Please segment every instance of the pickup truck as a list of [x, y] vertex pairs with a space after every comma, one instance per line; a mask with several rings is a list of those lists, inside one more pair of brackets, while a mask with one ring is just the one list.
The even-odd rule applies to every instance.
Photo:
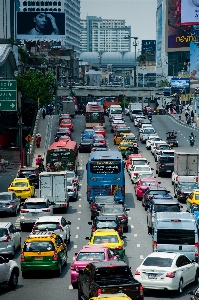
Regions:
[[87, 265], [84, 270], [79, 270], [78, 285], [78, 300], [87, 300], [92, 297], [97, 297], [101, 294], [107, 294], [124, 293], [128, 296], [133, 300], [144, 299], [143, 287], [138, 281], [134, 279], [130, 267], [123, 261], [109, 261], [107, 262], [93, 262]]

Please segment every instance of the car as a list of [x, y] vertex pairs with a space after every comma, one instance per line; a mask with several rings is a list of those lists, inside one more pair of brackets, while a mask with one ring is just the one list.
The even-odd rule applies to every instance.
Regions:
[[159, 187], [161, 182], [157, 181], [157, 179], [155, 178], [141, 178], [139, 182], [135, 184], [134, 188], [135, 190], [135, 194], [138, 200], [140, 199], [141, 200], [145, 192], [148, 187]]
[[85, 139], [81, 140], [81, 141], [78, 148], [79, 152], [79, 153], [83, 152], [87, 152], [90, 153], [92, 148], [93, 143], [93, 139]]
[[72, 286], [76, 288], [77, 286], [77, 281], [79, 274], [79, 270], [83, 270], [87, 265], [87, 264], [91, 262], [102, 261], [107, 261], [118, 260], [118, 256], [112, 251], [108, 247], [101, 245], [92, 246], [88, 245], [85, 245], [76, 253], [70, 268], [70, 272], [71, 282]]
[[139, 182], [141, 180], [139, 179], [146, 178], [155, 178], [154, 174], [151, 172], [145, 172], [137, 174], [136, 178], [134, 178], [134, 182], [135, 184]]
[[11, 183], [8, 188], [8, 192], [14, 192], [16, 196], [17, 197], [21, 199], [21, 200], [29, 198], [34, 197], [35, 193], [35, 187], [30, 185], [30, 183], [28, 179], [26, 178], [15, 178]]
[[54, 136], [55, 140], [55, 142], [59, 141], [59, 138], [62, 136], [69, 136], [71, 139], [71, 134], [72, 136], [70, 129], [68, 128], [59, 128]]
[[134, 121], [134, 125], [136, 128], [140, 119], [145, 119], [147, 118], [143, 115], [138, 115], [140, 114], [136, 115], [135, 114]]
[[79, 179], [76, 173], [74, 172], [76, 171], [68, 171], [67, 169], [67, 179], [71, 179], [73, 183], [73, 184], [77, 186], [78, 189], [79, 187]]
[[[141, 124], [140, 128], [139, 126], [138, 134], [140, 135], [143, 131], [145, 128], [151, 128], [155, 129], [153, 128], [151, 123], [148, 124], [148, 123], [145, 124]], [[152, 133], [155, 134], [155, 133], [156, 132]]]
[[81, 138], [84, 139], [92, 139], [94, 134], [95, 134], [94, 130], [92, 129], [85, 129], [81, 134]]
[[68, 136], [66, 135], [65, 135], [59, 137], [59, 141], [67, 141], [72, 139]]
[[69, 128], [72, 133], [73, 130], [73, 125], [71, 119], [63, 119], [60, 124], [60, 128]]
[[106, 140], [103, 135], [99, 134], [94, 134], [93, 137], [93, 143], [100, 143], [98, 142], [103, 143], [104, 147], [105, 146], [106, 148], [107, 144]]
[[126, 157], [126, 152], [128, 148], [133, 147], [134, 147], [134, 143], [133, 142], [125, 141], [122, 140], [119, 145], [118, 148], [118, 149], [121, 153], [123, 157]]
[[52, 231], [55, 233], [60, 235], [64, 242], [69, 244], [70, 242], [70, 228], [71, 222], [66, 220], [63, 216], [42, 216], [37, 219], [33, 227], [33, 231]]
[[70, 178], [68, 179], [67, 177], [67, 190], [69, 198], [69, 200], [73, 200], [77, 201], [78, 197], [78, 188], [73, 182]]
[[119, 255], [120, 260], [123, 260], [125, 256], [124, 242], [122, 238], [126, 238], [124, 236], [121, 238], [118, 233], [118, 232], [113, 229], [98, 229], [93, 233], [91, 237], [86, 237], [86, 240], [89, 240], [88, 245], [98, 245], [103, 244], [103, 245], [108, 247], [112, 250], [117, 254]]
[[154, 157], [155, 150], [157, 146], [158, 147], [160, 145], [168, 144], [164, 141], [162, 140], [159, 141], [153, 141], [151, 144], [151, 153]]
[[164, 187], [148, 187], [145, 192], [142, 199], [142, 206], [145, 207], [145, 211], [147, 208], [147, 206], [153, 197], [155, 195], [159, 195], [166, 196], [171, 192], [169, 191]]
[[140, 174], [145, 173], [149, 174], [150, 173], [154, 174], [152, 172], [153, 168], [152, 168], [148, 165], [133, 165], [129, 174], [130, 176], [131, 182], [133, 183], [137, 182], [137, 178], [138, 178]]
[[36, 187], [34, 188], [38, 188], [39, 186], [39, 173], [38, 168], [34, 167], [30, 167], [24, 166], [20, 168], [17, 173], [17, 178], [24, 178], [24, 177], [28, 178], [31, 184], [32, 185]]
[[21, 257], [21, 264], [22, 278], [26, 278], [30, 272], [31, 273], [34, 271], [52, 271], [56, 272], [59, 277], [62, 272], [62, 267], [67, 264], [67, 247], [60, 235], [50, 231], [42, 231], [44, 232], [37, 231], [33, 231], [25, 241], [22, 248]]
[[143, 115], [143, 111], [140, 109], [134, 109], [131, 111], [130, 109], [129, 116], [131, 121], [133, 122], [135, 118], [139, 115], [142, 116]]
[[107, 151], [108, 150], [106, 146], [105, 147], [104, 143], [100, 142], [95, 142], [97, 143], [93, 143], [91, 151]]
[[150, 135], [154, 136], [155, 132], [155, 129], [152, 127], [144, 127], [141, 133], [140, 134], [140, 139], [141, 143], [146, 143], [146, 141]]
[[174, 170], [174, 156], [164, 155], [162, 156], [160, 156], [156, 164], [156, 175], [157, 173], [159, 177], [166, 173], [167, 175], [168, 173], [171, 174]]
[[104, 136], [105, 138], [106, 134], [106, 131], [104, 127], [105, 126], [97, 125], [93, 127], [95, 134], [100, 134]]
[[124, 207], [124, 206], [116, 204], [111, 204], [113, 205], [107, 204], [105, 204], [102, 208], [100, 214], [102, 216], [112, 215], [117, 216], [120, 220], [123, 227], [123, 231], [128, 232], [128, 211], [131, 209], [125, 208]]
[[20, 222], [21, 230], [23, 231], [29, 225], [33, 226], [38, 218], [38, 217], [45, 216], [52, 216], [53, 214], [53, 207], [50, 202], [49, 199], [45, 198], [27, 198], [21, 208], [20, 213]]
[[16, 228], [11, 222], [0, 222], [0, 255], [5, 256], [9, 256], [14, 257], [15, 253], [15, 251], [21, 247], [21, 237], [20, 232], [21, 230]]
[[193, 210], [197, 210], [195, 209], [199, 208], [199, 189], [193, 191], [187, 196], [186, 203], [186, 207], [188, 212], [193, 212]]
[[147, 125], [151, 124], [150, 120], [149, 120], [145, 118], [140, 118], [142, 119], [139, 119], [137, 126], [139, 129], [142, 127], [142, 124], [147, 124]]
[[160, 150], [158, 154], [156, 151], [155, 156], [155, 161], [158, 161], [160, 156], [169, 156], [174, 157], [174, 155], [175, 151], [171, 149], [167, 150]]
[[161, 140], [159, 136], [155, 135], [151, 135], [153, 136], [148, 136], [147, 140], [146, 141], [146, 149], [149, 150], [151, 149], [151, 146], [152, 142], [156, 141], [160, 141]]
[[113, 195], [108, 196], [104, 196], [100, 195], [101, 196], [95, 196], [93, 200], [90, 203], [91, 219], [92, 220], [97, 216], [98, 216], [102, 208], [105, 204], [116, 204], [118, 203]]
[[[170, 156], [175, 156], [174, 155], [174, 150], [172, 150], [170, 145], [169, 144], [165, 144], [161, 145], [161, 143], [159, 146], [155, 148], [154, 154], [154, 158], [156, 162], [157, 161], [159, 156], [161, 156], [162, 151], [166, 150], [168, 151], [172, 151], [170, 152], [168, 152]], [[171, 154], [172, 152], [172, 155]]]
[[0, 284], [7, 284], [10, 289], [14, 289], [17, 287], [18, 283], [18, 278], [20, 273], [18, 264], [13, 260], [9, 260], [8, 258], [3, 258], [5, 257], [0, 256], [0, 275], [1, 273], [0, 280]]
[[123, 227], [121, 223], [121, 221], [118, 216], [112, 215], [106, 215], [102, 216], [96, 216], [93, 221], [93, 223], [89, 221], [88, 224], [91, 225], [92, 225], [91, 231], [91, 235], [92, 237], [92, 233], [96, 231], [98, 229], [112, 229], [116, 230], [119, 234], [121, 237], [123, 234]]
[[100, 294], [99, 296], [90, 298], [89, 300], [131, 300], [133, 299], [129, 297], [125, 294], [120, 292], [119, 293], [109, 294]]
[[111, 132], [113, 133], [117, 125], [120, 124], [124, 125], [125, 123], [125, 121], [121, 119], [113, 119], [112, 123], [111, 124]]
[[16, 216], [20, 208], [20, 199], [17, 197], [16, 196], [14, 192], [1, 192], [0, 195], [0, 213], [8, 213], [13, 215]]
[[136, 155], [134, 153], [132, 156], [130, 155], [129, 159], [126, 163], [127, 167], [127, 171], [130, 177], [131, 171], [135, 165], [144, 165], [148, 166], [149, 164], [148, 160], [141, 155], [139, 154]]
[[162, 146], [166, 145], [167, 150], [169, 150], [168, 146], [170, 146], [164, 141], [160, 141], [155, 143], [154, 144], [156, 145], [152, 145], [151, 150], [152, 156], [153, 154], [155, 161], [156, 159], [156, 155], [160, 153], [159, 148], [160, 150], [160, 146]]
[[174, 197], [177, 198], [178, 201], [186, 203], [187, 196], [192, 192], [199, 189], [199, 185], [198, 182], [183, 182], [179, 181], [178, 184], [174, 184]]
[[71, 120], [70, 114], [60, 114], [59, 117], [59, 124], [60, 124], [62, 120], [67, 119]]
[[132, 153], [132, 155], [131, 153], [125, 161], [125, 167], [128, 171], [129, 164], [130, 165], [134, 164], [132, 162], [134, 161], [131, 161], [135, 158], [139, 158], [144, 159], [147, 161], [143, 156], [142, 154], [138, 153]]
[[190, 261], [188, 257], [184, 255], [179, 253], [163, 252], [153, 252], [146, 257], [141, 264], [135, 271], [134, 278], [140, 282], [145, 289], [166, 290], [173, 290], [178, 291], [179, 294], [182, 294], [184, 287], [191, 283], [198, 284], [198, 270], [197, 272], [198, 265], [195, 261]]

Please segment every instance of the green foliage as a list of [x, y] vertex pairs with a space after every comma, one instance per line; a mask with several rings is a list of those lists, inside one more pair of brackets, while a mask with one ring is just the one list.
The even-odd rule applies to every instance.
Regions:
[[29, 60], [29, 56], [28, 52], [23, 49], [23, 47], [19, 46], [18, 47], [18, 51], [21, 56], [21, 59], [22, 63], [27, 64], [28, 64]]
[[31, 72], [30, 70], [26, 72], [17, 76], [17, 78], [16, 76], [18, 92], [19, 90], [22, 94], [23, 99], [32, 99], [36, 107], [38, 104], [38, 98], [40, 98], [40, 105], [42, 106], [51, 103], [53, 99], [53, 93], [55, 88], [57, 88], [54, 75], [50, 72], [46, 72], [45, 74], [38, 70], [32, 71]]
[[70, 95], [71, 97], [75, 97], [76, 95], [74, 91], [73, 91], [71, 87], [70, 91]]
[[162, 80], [158, 83], [158, 87], [169, 87], [170, 85], [169, 81], [167, 80]]

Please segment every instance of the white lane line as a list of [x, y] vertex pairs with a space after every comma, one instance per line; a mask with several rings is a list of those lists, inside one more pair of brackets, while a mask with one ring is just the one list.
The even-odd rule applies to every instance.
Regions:
[[76, 235], [75, 238], [78, 238], [78, 235]]
[[144, 256], [142, 255], [140, 255], [140, 259], [144, 259]]
[[77, 212], [80, 214], [81, 214], [81, 211]]
[[81, 207], [81, 205], [78, 206]]
[[80, 220], [80, 218], [77, 219]]
[[79, 168], [82, 169], [82, 167]]
[[69, 288], [70, 290], [74, 288], [73, 287], [72, 285], [69, 285]]
[[134, 234], [134, 237], [137, 237], [137, 234]]
[[79, 195], [80, 196], [81, 196], [80, 192]]
[[77, 245], [74, 245], [74, 248], [77, 248]]
[[75, 228], [78, 229], [79, 229], [79, 227]]
[[140, 244], [137, 244], [137, 247], [140, 247]]
[[82, 186], [81, 182], [79, 185]]
[[135, 228], [134, 227], [134, 225], [130, 225], [131, 229]]
[[81, 198], [78, 200], [81, 201]]
[[131, 220], [131, 217], [128, 217], [129, 220]]

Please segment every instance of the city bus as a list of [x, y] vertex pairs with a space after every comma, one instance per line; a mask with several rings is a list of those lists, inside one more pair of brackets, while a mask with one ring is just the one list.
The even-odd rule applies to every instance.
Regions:
[[118, 151], [99, 151], [95, 152], [91, 152], [86, 168], [87, 168], [87, 201], [89, 202], [93, 200], [95, 196], [102, 195], [114, 195], [116, 200], [120, 203], [124, 203], [125, 199], [125, 183], [124, 162], [121, 153]]
[[111, 106], [112, 105], [118, 105], [119, 101], [117, 97], [111, 96], [109, 97], [105, 97], [104, 100], [104, 108], [105, 110]]
[[98, 124], [101, 125], [104, 125], [105, 121], [104, 114], [104, 110], [103, 106], [99, 104], [96, 102], [88, 102], [88, 104], [86, 106], [86, 128], [94, 128], [92, 127]]
[[66, 170], [73, 171], [77, 172], [77, 167], [78, 163], [77, 160], [78, 154], [78, 150], [77, 143], [74, 141], [68, 140], [64, 141], [60, 140], [62, 141], [55, 142], [48, 148], [46, 158], [46, 164], [47, 170], [54, 171], [61, 171]]

